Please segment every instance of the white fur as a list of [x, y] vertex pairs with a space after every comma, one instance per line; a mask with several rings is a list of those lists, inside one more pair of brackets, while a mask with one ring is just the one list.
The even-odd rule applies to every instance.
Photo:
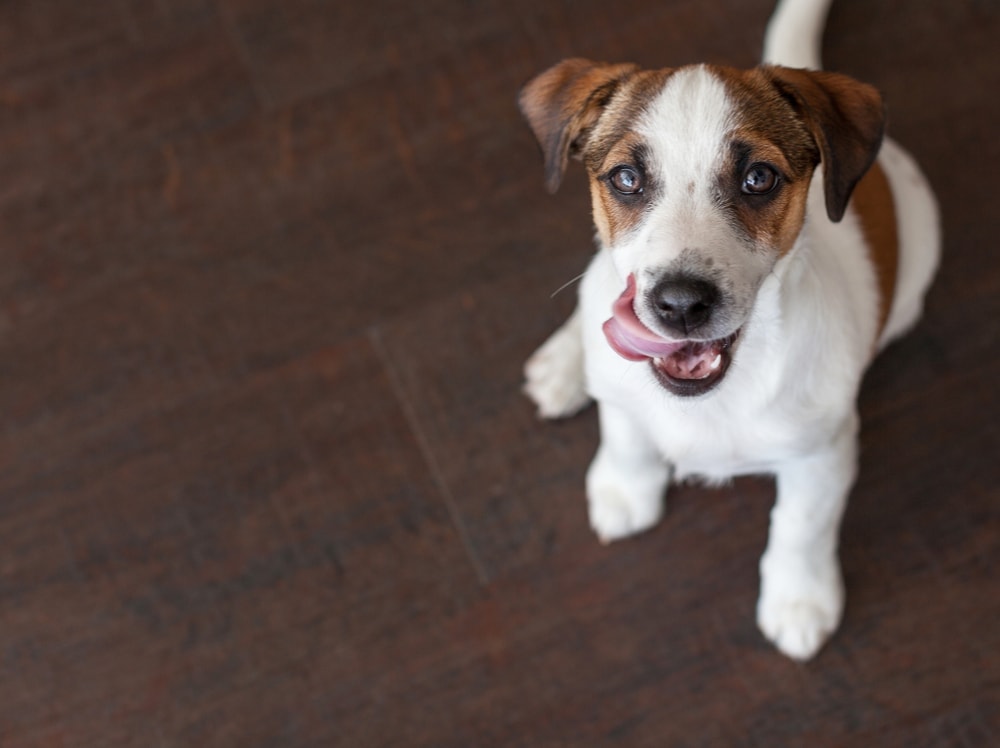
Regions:
[[826, 17], [832, 0], [779, 0], [768, 25], [765, 37], [763, 59], [765, 63], [818, 70], [822, 67], [820, 57], [821, 39]]
[[[600, 247], [582, 280], [578, 312], [530, 359], [525, 388], [546, 418], [572, 414], [592, 396], [599, 404], [601, 442], [586, 479], [590, 523], [604, 543], [646, 530], [660, 519], [667, 482], [697, 475], [716, 481], [751, 473], [773, 473], [777, 480], [777, 499], [772, 512], [768, 543], [760, 564], [761, 588], [756, 617], [761, 630], [782, 652], [796, 659], [810, 659], [840, 623], [845, 596], [837, 554], [839, 525], [856, 470], [857, 390], [876, 343], [878, 307], [876, 278], [855, 213], [851, 210], [835, 225], [825, 215], [821, 169], [813, 177], [805, 223], [793, 249], [770, 269], [752, 252], [733, 252], [735, 235], [704, 188], [721, 159], [733, 107], [721, 83], [702, 67], [674, 75], [639, 126], [647, 129], [652, 168], [666, 196], [650, 209], [639, 226], [612, 249]], [[642, 283], [648, 269], [664, 268], [691, 247], [721, 264], [737, 286], [745, 280], [747, 304], [732, 324], [743, 329], [729, 372], [715, 389], [697, 398], [676, 397], [660, 386], [646, 362], [630, 363], [611, 350], [601, 329], [630, 272]], [[939, 238], [935, 198], [911, 159], [894, 142], [886, 141], [879, 159], [894, 192], [899, 225], [900, 271], [889, 320], [877, 344], [883, 346], [915, 323], [937, 262]], [[827, 1], [785, 1], [768, 37], [771, 61], [819, 61], [816, 45], [787, 49], [788, 39], [819, 39]], [[805, 28], [788, 20], [806, 18]], [[688, 194], [690, 183], [702, 186]]]
[[880, 349], [906, 332], [916, 323], [922, 312], [924, 297], [938, 267], [941, 243], [939, 210], [930, 186], [911, 156], [890, 139], [885, 139], [878, 159], [888, 179], [893, 193], [901, 248], [906, 248], [900, 253], [895, 295], [888, 320], [879, 342]]
[[570, 317], [533, 355], [525, 365], [525, 382], [523, 390], [538, 406], [539, 415], [544, 418], [557, 418], [570, 416], [589, 404], [590, 400], [581, 373], [583, 366], [583, 352], [581, 341], [580, 315], [577, 309]]

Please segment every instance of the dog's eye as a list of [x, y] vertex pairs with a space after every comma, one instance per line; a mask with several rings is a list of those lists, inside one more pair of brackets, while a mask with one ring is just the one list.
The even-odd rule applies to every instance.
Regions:
[[755, 163], [748, 168], [744, 176], [741, 188], [743, 193], [747, 194], [760, 195], [771, 192], [778, 185], [778, 175], [774, 168], [766, 164], [760, 163]]
[[622, 166], [614, 170], [610, 175], [609, 180], [613, 188], [618, 192], [624, 195], [634, 195], [640, 193], [643, 188], [642, 178], [639, 172], [634, 168], [626, 166]]

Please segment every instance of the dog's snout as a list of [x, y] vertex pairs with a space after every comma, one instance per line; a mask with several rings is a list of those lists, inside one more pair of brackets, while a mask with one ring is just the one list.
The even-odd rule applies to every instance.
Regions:
[[671, 277], [660, 281], [651, 292], [651, 305], [666, 328], [681, 335], [689, 335], [708, 322], [720, 297], [719, 289], [712, 283], [702, 279], [687, 277]]

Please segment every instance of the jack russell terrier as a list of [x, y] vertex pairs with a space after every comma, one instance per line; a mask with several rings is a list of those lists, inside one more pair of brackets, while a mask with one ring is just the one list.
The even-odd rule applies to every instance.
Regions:
[[909, 154], [883, 135], [886, 111], [877, 90], [843, 75], [820, 71], [819, 44], [830, 0], [783, 0], [768, 25], [763, 65], [747, 71], [702, 64], [655, 71], [570, 58], [532, 79], [520, 94], [520, 107], [542, 148], [547, 188], [558, 188], [570, 155], [582, 161], [588, 174], [599, 248], [582, 279], [577, 310], [527, 362], [525, 390], [546, 419], [572, 415], [593, 399], [598, 403], [601, 440], [585, 479], [590, 523], [603, 543], [645, 531], [661, 518], [667, 484], [696, 475], [714, 483], [745, 474], [774, 473], [778, 487], [766, 549], [761, 559], [757, 625], [782, 653], [798, 660], [811, 658], [840, 623], [845, 600], [837, 549], [840, 520], [856, 474], [858, 421], [855, 403], [862, 375], [875, 354], [917, 322], [939, 255], [938, 211], [933, 193]]

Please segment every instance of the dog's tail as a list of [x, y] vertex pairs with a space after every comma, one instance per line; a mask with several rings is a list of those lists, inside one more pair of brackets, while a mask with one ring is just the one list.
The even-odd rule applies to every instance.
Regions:
[[821, 45], [827, 12], [832, 0], [779, 0], [768, 25], [764, 45], [763, 59], [765, 63], [797, 68], [821, 69]]

